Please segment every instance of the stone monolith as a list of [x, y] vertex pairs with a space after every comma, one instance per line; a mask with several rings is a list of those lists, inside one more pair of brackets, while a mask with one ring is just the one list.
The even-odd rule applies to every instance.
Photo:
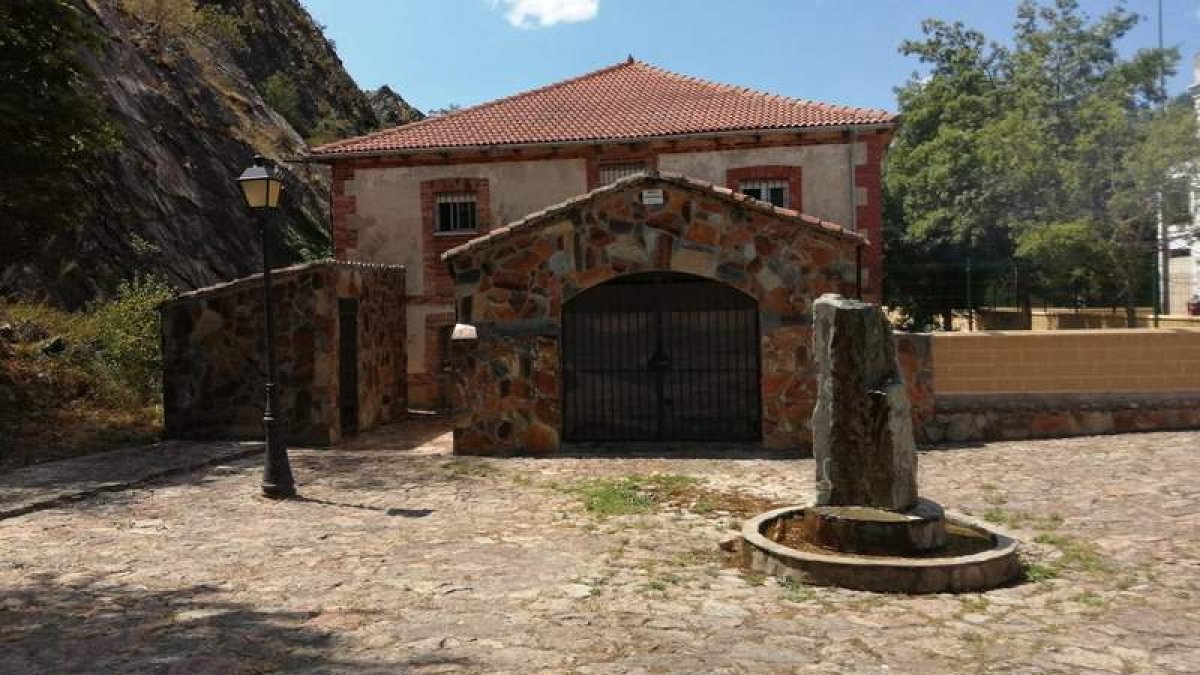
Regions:
[[915, 507], [917, 499], [915, 440], [912, 431], [909, 403], [896, 363], [892, 332], [885, 316], [877, 306], [827, 293], [817, 300], [814, 307], [814, 355], [818, 368], [818, 396], [812, 419], [819, 505], [838, 506], [866, 506], [901, 511]]

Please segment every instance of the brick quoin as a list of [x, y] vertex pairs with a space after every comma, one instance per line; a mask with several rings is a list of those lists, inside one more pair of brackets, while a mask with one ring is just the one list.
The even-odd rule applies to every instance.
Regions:
[[357, 244], [357, 231], [350, 225], [350, 217], [356, 213], [356, 198], [345, 193], [346, 182], [353, 179], [355, 171], [354, 164], [338, 162], [332, 165], [332, 179], [330, 213], [334, 257], [343, 260], [353, 258]]
[[866, 235], [870, 243], [862, 250], [862, 268], [865, 272], [862, 292], [864, 301], [879, 303], [882, 299], [883, 261], [883, 248], [882, 169], [882, 164], [889, 137], [880, 133], [861, 139], [867, 146], [866, 162], [855, 166], [855, 186], [866, 191], [866, 202], [856, 205], [857, 230]]
[[743, 181], [754, 180], [787, 180], [790, 202], [788, 208], [803, 212], [802, 187], [802, 170], [800, 166], [778, 165], [754, 166], [733, 168], [726, 170], [726, 186], [734, 190], [740, 190], [740, 185]]

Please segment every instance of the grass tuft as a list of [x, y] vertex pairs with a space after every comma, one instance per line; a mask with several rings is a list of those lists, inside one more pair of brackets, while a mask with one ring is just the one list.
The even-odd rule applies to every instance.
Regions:
[[1025, 566], [1023, 571], [1025, 580], [1035, 583], [1041, 583], [1058, 577], [1057, 571], [1054, 567], [1041, 563], [1030, 563]]
[[586, 511], [602, 517], [641, 514], [651, 512], [656, 505], [668, 502], [700, 481], [697, 477], [669, 474], [657, 474], [645, 475], [635, 474], [614, 478], [604, 478], [591, 480], [566, 488], [570, 492], [582, 497]]
[[1090, 543], [1069, 536], [1044, 532], [1034, 538], [1035, 543], [1053, 546], [1059, 550], [1062, 555], [1052, 564], [1061, 570], [1072, 570], [1095, 574], [1103, 574], [1111, 571], [1111, 565], [1100, 553], [1096, 547]]
[[790, 602], [797, 603], [803, 603], [817, 600], [817, 591], [811, 586], [803, 583], [791, 577], [780, 577], [779, 582], [783, 591], [784, 599]]

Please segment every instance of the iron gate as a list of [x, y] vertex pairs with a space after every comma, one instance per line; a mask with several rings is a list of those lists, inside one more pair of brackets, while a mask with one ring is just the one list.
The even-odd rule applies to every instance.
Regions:
[[758, 441], [761, 435], [758, 310], [754, 299], [731, 287], [699, 277], [676, 273], [656, 272], [625, 276], [590, 289], [565, 304], [561, 339], [562, 353], [564, 441], [716, 440], [725, 441]]

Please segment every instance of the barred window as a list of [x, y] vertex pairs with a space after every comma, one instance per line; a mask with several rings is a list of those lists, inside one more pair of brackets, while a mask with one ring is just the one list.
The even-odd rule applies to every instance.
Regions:
[[790, 208], [790, 197], [787, 180], [744, 180], [739, 183], [739, 191], [757, 200], [768, 202], [776, 206]]
[[607, 163], [599, 165], [598, 176], [598, 181], [601, 186], [610, 184], [622, 178], [647, 171], [645, 162], [623, 162], [621, 163]]
[[470, 192], [454, 192], [436, 194], [436, 232], [460, 232], [473, 231], [477, 229], [477, 199], [475, 194]]

